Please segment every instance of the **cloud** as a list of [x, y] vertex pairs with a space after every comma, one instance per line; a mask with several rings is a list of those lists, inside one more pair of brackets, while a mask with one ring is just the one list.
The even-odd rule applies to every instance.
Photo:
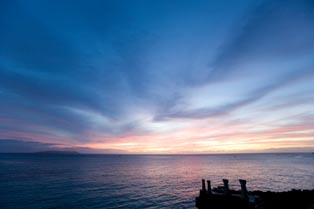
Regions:
[[[244, 24], [225, 45], [221, 47], [219, 55], [213, 61], [207, 71], [202, 72], [203, 77], [202, 81], [197, 85], [207, 85], [211, 83], [225, 82], [227, 87], [229, 82], [245, 78], [249, 80], [258, 75], [263, 83], [250, 87], [253, 90], [245, 96], [240, 96], [232, 102], [227, 103], [214, 107], [206, 107], [197, 109], [185, 108], [174, 108], [178, 103], [182, 103], [182, 97], [179, 96], [177, 100], [171, 102], [172, 106], [168, 109], [164, 108], [157, 115], [154, 119], [159, 120], [174, 118], [200, 118], [213, 117], [227, 114], [239, 108], [246, 106], [259, 100], [281, 87], [294, 84], [296, 80], [304, 78], [308, 76], [313, 77], [313, 72], [312, 68], [313, 64], [311, 57], [314, 57], [314, 42], [312, 37], [314, 36], [314, 18], [313, 14], [314, 6], [311, 1], [298, 1], [300, 2], [289, 1], [285, 3], [266, 1], [253, 10], [252, 8], [250, 14], [245, 16]], [[204, 99], [210, 99], [211, 95], [204, 95]], [[198, 94], [197, 89], [194, 94]]]
[[[300, 83], [310, 82], [308, 78], [313, 77], [314, 31], [313, 5], [312, 1], [291, 1], [279, 2], [265, 1], [256, 8], [250, 1], [232, 2], [210, 1], [198, 1], [192, 5], [190, 1], [178, 2], [161, 1], [157, 4], [145, 1], [117, 3], [116, 1], [58, 1], [48, 2], [36, 0], [26, 3], [21, 1], [1, 2], [0, 23], [2, 33], [0, 39], [0, 138], [18, 138], [48, 143], [80, 145], [98, 143], [118, 143], [124, 138], [128, 140], [149, 141], [150, 137], [159, 140], [159, 133], [163, 139], [171, 132], [199, 126], [200, 121], [219, 119], [226, 124], [236, 118], [246, 117], [253, 121], [256, 114], [252, 108], [260, 108], [259, 111], [266, 111], [266, 115], [273, 115], [275, 102], [269, 99], [277, 94], [282, 98], [280, 105], [290, 110], [289, 104], [300, 99], [300, 95], [312, 90], [313, 86], [301, 87]], [[284, 91], [292, 92], [297, 89], [296, 97], [288, 98]], [[263, 109], [255, 105], [260, 102], [264, 104]], [[312, 112], [309, 107], [303, 111]], [[156, 145], [156, 149], [163, 149]]]
[[242, 108], [255, 102], [261, 99], [276, 90], [288, 85], [294, 85], [292, 84], [304, 79], [308, 76], [312, 77], [314, 74], [312, 70], [307, 69], [302, 71], [304, 72], [301, 75], [299, 71], [286, 75], [263, 87], [260, 87], [252, 91], [247, 95], [244, 96], [244, 97], [230, 103], [224, 104], [217, 106], [213, 108], [205, 108], [189, 110], [183, 109], [171, 109], [170, 113], [164, 110], [158, 114], [155, 118], [155, 120], [163, 120], [179, 118], [202, 119], [202, 118], [215, 117], [223, 115], [226, 115], [239, 108]]
[[[243, 18], [244, 26], [240, 27], [234, 32], [234, 36], [221, 47], [220, 53], [210, 65], [212, 70], [207, 78], [212, 82], [219, 81], [229, 76], [236, 76], [242, 70], [246, 68], [255, 68], [259, 65], [263, 66], [261, 73], [269, 72], [272, 63], [288, 62], [292, 60], [296, 60], [305, 56], [313, 56], [314, 50], [314, 41], [312, 38], [314, 35], [314, 16], [313, 14], [314, 6], [312, 1], [307, 0], [303, 1], [265, 1], [255, 9], [251, 9], [251, 12]], [[289, 68], [276, 70], [286, 72]]]
[[[79, 140], [87, 140], [86, 132], [93, 128], [96, 124], [91, 121], [90, 115], [100, 115], [106, 123], [99, 124], [99, 128], [106, 132], [113, 133], [128, 131], [134, 126], [129, 120], [114, 128], [110, 123], [115, 124], [129, 111], [125, 107], [129, 102], [133, 88], [140, 89], [136, 87], [142, 80], [139, 76], [132, 78], [133, 74], [137, 74], [138, 67], [136, 55], [140, 40], [136, 41], [136, 37], [114, 37], [123, 35], [123, 31], [112, 34], [107, 33], [118, 24], [128, 25], [129, 19], [120, 15], [118, 20], [112, 21], [110, 15], [116, 16], [111, 9], [118, 11], [121, 6], [109, 2], [105, 4], [99, 1], [87, 5], [82, 2], [72, 5], [60, 2], [48, 3], [38, 1], [31, 3], [34, 7], [21, 3], [13, 2], [7, 5], [7, 10], [1, 14], [2, 18], [1, 25], [4, 29], [0, 41], [1, 46], [0, 55], [0, 93], [2, 102], [0, 115], [16, 119], [10, 126], [14, 127], [26, 120], [35, 126], [39, 124], [44, 124], [57, 132], [66, 132], [70, 136]], [[58, 11], [50, 17], [45, 18], [47, 13], [52, 13], [48, 10], [64, 10]], [[74, 10], [66, 11], [69, 5]], [[87, 29], [86, 37], [81, 36]], [[71, 27], [65, 25], [71, 23]], [[83, 14], [77, 12], [82, 10]], [[104, 12], [104, 9], [111, 12]], [[135, 101], [134, 96], [131, 100]]]

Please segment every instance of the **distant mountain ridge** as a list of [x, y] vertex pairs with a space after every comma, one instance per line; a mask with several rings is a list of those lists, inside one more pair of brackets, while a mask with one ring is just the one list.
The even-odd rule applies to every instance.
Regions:
[[[129, 153], [123, 150], [115, 149], [95, 149], [82, 146], [81, 147], [69, 148], [56, 148], [56, 146], [61, 145], [61, 146], [64, 144], [46, 143], [33, 141], [29, 141], [17, 139], [6, 139], [0, 138], [0, 153], [35, 153], [40, 152], [38, 153], [49, 151], [62, 151], [69, 152], [67, 151], [73, 152], [71, 151], [79, 152], [76, 154], [125, 154]], [[50, 153], [53, 154], [60, 154], [58, 153]]]
[[67, 151], [51, 150], [47, 150], [49, 151], [44, 151], [34, 152], [34, 154], [52, 154], [67, 155], [73, 155], [80, 154], [79, 152], [75, 151]]

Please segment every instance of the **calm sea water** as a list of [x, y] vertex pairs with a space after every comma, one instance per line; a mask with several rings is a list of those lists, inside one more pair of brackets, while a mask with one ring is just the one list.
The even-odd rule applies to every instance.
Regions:
[[248, 189], [270, 190], [277, 191], [295, 189], [314, 189], [314, 154], [253, 154], [231, 155], [172, 155], [168, 156], [146, 155], [75, 155], [71, 156], [51, 155], [19, 154], [0, 154], [0, 209], [22, 209], [83, 208], [104, 208], [108, 209], [119, 208], [194, 208], [194, 200], [200, 189], [202, 178], [211, 179], [213, 186], [221, 185], [221, 178], [228, 178], [233, 188], [238, 188], [238, 178], [248, 179]]

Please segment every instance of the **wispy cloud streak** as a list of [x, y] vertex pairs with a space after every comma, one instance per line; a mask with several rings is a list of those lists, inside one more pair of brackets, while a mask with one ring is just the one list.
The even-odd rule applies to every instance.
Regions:
[[83, 147], [122, 150], [137, 153], [223, 152], [230, 150], [238, 151], [255, 150], [264, 143], [263, 147], [268, 150], [272, 145], [279, 149], [286, 149], [313, 147], [313, 125], [314, 59], [314, 4], [311, 0], [293, 1], [263, 1], [259, 2], [245, 1], [238, 2], [228, 1], [161, 1], [157, 3], [150, 1], [126, 1], [122, 4], [115, 1], [53, 1], [49, 2], [34, 0], [26, 3], [21, 1], [4, 1], [0, 3], [0, 138], [32, 141], [63, 146]]

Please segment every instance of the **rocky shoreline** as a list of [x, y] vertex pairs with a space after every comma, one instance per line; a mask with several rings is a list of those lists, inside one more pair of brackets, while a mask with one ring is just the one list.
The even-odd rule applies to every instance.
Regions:
[[196, 197], [196, 207], [199, 209], [231, 209], [235, 208], [246, 209], [314, 209], [314, 190], [294, 190], [282, 192], [260, 191], [248, 191], [246, 187], [246, 180], [239, 180], [241, 186], [241, 190], [233, 190], [229, 189], [229, 182], [227, 179], [223, 179], [224, 186], [222, 186], [211, 189], [211, 182], [207, 179], [207, 189], [205, 185], [205, 180], [203, 179], [199, 197]]

